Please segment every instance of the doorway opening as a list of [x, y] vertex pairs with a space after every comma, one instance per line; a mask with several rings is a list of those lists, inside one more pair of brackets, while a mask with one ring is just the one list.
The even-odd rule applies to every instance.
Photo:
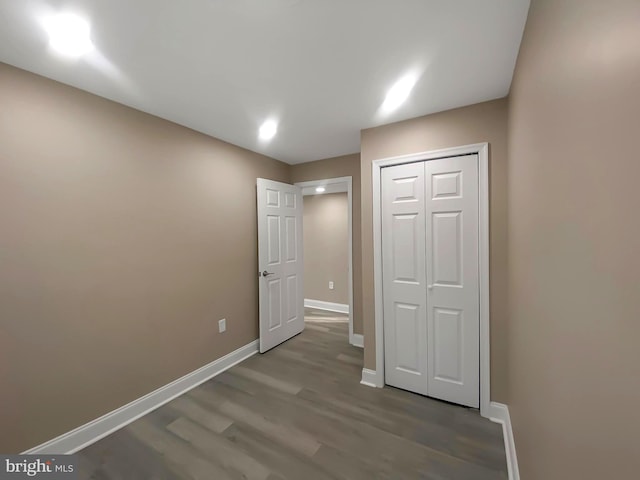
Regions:
[[348, 322], [348, 342], [355, 346], [363, 347], [363, 336], [353, 332], [353, 273], [352, 176], [342, 177], [301, 182], [294, 184], [301, 188], [303, 197], [304, 304], [306, 321], [333, 322]]

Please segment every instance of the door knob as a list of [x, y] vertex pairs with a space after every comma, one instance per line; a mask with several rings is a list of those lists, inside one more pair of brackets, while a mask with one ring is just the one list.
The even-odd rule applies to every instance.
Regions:
[[265, 271], [262, 272], [262, 276], [265, 277], [269, 276], [270, 275], [274, 275], [274, 273], [270, 272], [269, 272], [265, 270]]

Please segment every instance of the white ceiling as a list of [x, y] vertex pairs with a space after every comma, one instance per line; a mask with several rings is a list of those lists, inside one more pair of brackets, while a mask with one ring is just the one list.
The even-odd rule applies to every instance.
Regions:
[[[0, 0], [0, 61], [11, 64], [175, 122], [232, 143], [293, 164], [355, 152], [360, 150], [360, 129], [497, 98], [508, 93], [530, 0], [72, 0]], [[95, 52], [77, 61], [64, 60], [49, 51], [41, 20], [62, 10], [80, 13], [91, 21]], [[400, 77], [411, 70], [422, 74], [407, 103], [390, 116], [382, 117], [377, 112], [388, 88]], [[270, 143], [260, 143], [256, 130], [268, 116], [279, 120], [278, 134]]]

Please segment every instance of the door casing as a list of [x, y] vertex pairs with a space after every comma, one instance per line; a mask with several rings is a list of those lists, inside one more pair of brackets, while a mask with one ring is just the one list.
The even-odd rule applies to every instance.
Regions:
[[473, 154], [478, 154], [479, 202], [478, 206], [479, 222], [479, 277], [480, 349], [480, 412], [483, 417], [490, 418], [490, 344], [489, 271], [489, 175], [488, 142], [468, 145], [374, 160], [372, 164], [373, 222], [375, 304], [375, 334], [376, 370], [363, 368], [362, 380], [363, 384], [380, 388], [384, 387], [384, 338], [382, 280], [382, 241], [381, 218], [381, 169], [388, 166]]

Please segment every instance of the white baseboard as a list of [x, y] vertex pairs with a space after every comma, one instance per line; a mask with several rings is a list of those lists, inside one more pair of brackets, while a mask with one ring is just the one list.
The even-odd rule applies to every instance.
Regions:
[[360, 383], [364, 385], [376, 388], [383, 388], [384, 383], [376, 371], [364, 368], [362, 370], [362, 378]]
[[490, 407], [490, 420], [502, 424], [507, 463], [508, 475], [509, 480], [520, 480], [517, 458], [513, 433], [509, 412], [507, 405], [495, 402], [491, 402]]
[[364, 348], [364, 338], [362, 334], [357, 334], [353, 333], [351, 338], [350, 340], [350, 344], [357, 347]]
[[90, 445], [141, 417], [217, 375], [258, 352], [259, 339], [248, 344], [178, 379], [148, 394], [71, 431], [22, 453], [24, 454], [72, 454]]
[[349, 304], [341, 304], [323, 301], [310, 299], [304, 299], [304, 307], [311, 308], [347, 314], [349, 313]]

